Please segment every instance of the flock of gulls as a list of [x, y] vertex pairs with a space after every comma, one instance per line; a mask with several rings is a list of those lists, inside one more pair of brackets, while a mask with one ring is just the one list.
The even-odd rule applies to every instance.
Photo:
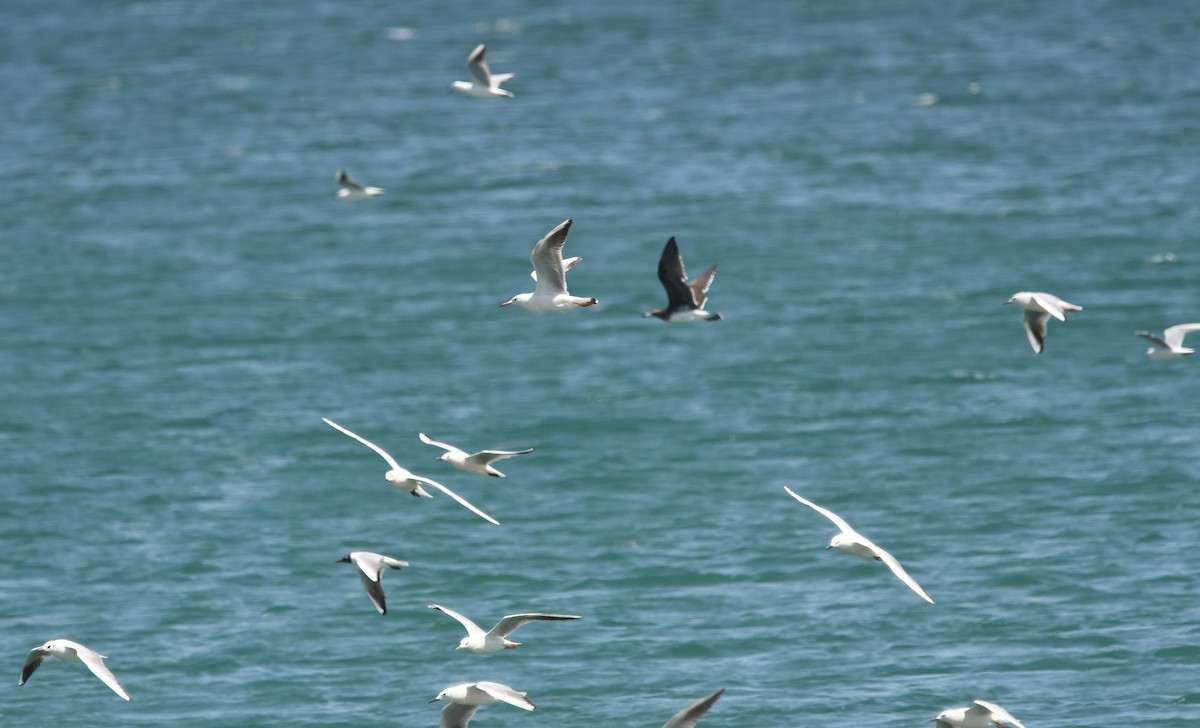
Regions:
[[[573, 220], [568, 218], [553, 228], [535, 244], [530, 256], [535, 290], [514, 295], [500, 306], [516, 305], [536, 313], [573, 310], [598, 304], [597, 298], [570, 295], [565, 274], [583, 259], [562, 254]], [[676, 239], [671, 237], [662, 252], [656, 273], [667, 294], [667, 306], [643, 314], [674, 324], [722, 320], [721, 315], [705, 308], [718, 265], [714, 264], [694, 278], [688, 279]], [[428, 702], [447, 702], [440, 715], [440, 728], [465, 728], [480, 707], [501, 702], [531, 712], [536, 706], [526, 693], [497, 682], [483, 681], [448, 686]], [[428, 607], [454, 619], [467, 631], [456, 649], [478, 654], [492, 654], [520, 646], [508, 637], [527, 623], [578, 620], [580, 615], [531, 612], [506, 615], [487, 631], [463, 614], [437, 603]], [[894, 556], [858, 532], [842, 517], [785, 487], [786, 494], [830, 520], [838, 529], [826, 548], [880, 561], [905, 585], [927, 603], [935, 602]], [[49, 657], [82, 664], [126, 702], [132, 698], [105, 664], [105, 656], [70, 639], [52, 639], [28, 652], [18, 682], [23, 686]], [[324, 423], [374, 451], [388, 463], [387, 483], [416, 497], [432, 498], [425, 486], [441, 492], [492, 525], [500, 522], [441, 483], [406, 470], [384, 448], [325, 417]], [[1023, 327], [1029, 343], [1036, 355], [1044, 351], [1049, 317], [1066, 322], [1066, 314], [1083, 309], [1047, 292], [1020, 291], [1005, 301], [1023, 309]], [[936, 728], [989, 728], [995, 726], [1026, 727], [998, 704], [976, 699], [971, 705], [944, 709], [931, 719]], [[409, 562], [369, 551], [352, 551], [338, 561], [354, 564], [369, 600], [380, 615], [388, 614], [382, 579], [385, 570], [406, 568]], [[497, 461], [530, 453], [532, 448], [514, 451], [484, 450], [472, 453], [419, 432], [419, 441], [444, 450], [439, 459], [466, 473], [505, 478], [494, 465]], [[500, 87], [515, 74], [492, 74], [485, 60], [485, 45], [479, 44], [467, 57], [471, 81], [454, 81], [450, 88], [476, 99], [514, 98], [512, 92]], [[1157, 361], [1194, 353], [1182, 344], [1187, 333], [1200, 330], [1200, 322], [1167, 327], [1161, 337], [1147, 331], [1134, 332], [1151, 343], [1146, 356]], [[692, 728], [724, 694], [724, 687], [699, 698], [670, 718], [662, 728]], [[386, 190], [358, 182], [341, 169], [336, 174], [338, 200], [366, 200], [382, 195]]]

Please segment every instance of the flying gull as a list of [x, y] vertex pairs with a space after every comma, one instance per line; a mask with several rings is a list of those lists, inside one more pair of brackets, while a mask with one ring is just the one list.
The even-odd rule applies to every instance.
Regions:
[[473, 81], [454, 81], [451, 86], [455, 90], [473, 98], [483, 99], [504, 98], [513, 98], [513, 93], [507, 90], [500, 88], [500, 84], [514, 77], [513, 73], [499, 74], [492, 74], [486, 62], [485, 55], [485, 44], [480, 44], [468, 55], [467, 66]]
[[490, 464], [497, 460], [508, 458], [532, 452], [533, 448], [517, 451], [483, 450], [472, 454], [446, 443], [434, 440], [423, 433], [419, 433], [419, 437], [422, 442], [447, 450], [438, 459], [446, 461], [458, 469], [477, 474], [503, 478], [505, 475]]
[[597, 298], [585, 298], [570, 295], [567, 290], [565, 272], [577, 259], [568, 266], [561, 255], [573, 220], [569, 218], [553, 229], [537, 242], [532, 251], [530, 259], [534, 269], [535, 291], [516, 295], [500, 306], [507, 306], [515, 303], [528, 310], [536, 312], [559, 311], [598, 304]]
[[1200, 330], [1200, 323], [1187, 323], [1173, 326], [1165, 329], [1161, 338], [1147, 331], [1138, 331], [1134, 334], [1151, 341], [1151, 347], [1147, 349], [1146, 355], [1153, 360], [1164, 360], [1176, 358], [1194, 353], [1194, 349], [1182, 346], [1184, 337], [1190, 332]]
[[1066, 312], [1082, 311], [1082, 307], [1067, 302], [1049, 293], [1022, 291], [1012, 295], [1004, 304], [1017, 303], [1022, 307], [1024, 328], [1029, 342], [1035, 353], [1040, 354], [1044, 347], [1048, 317], [1052, 316], [1061, 321], [1066, 321]]
[[369, 447], [385, 459], [391, 468], [385, 475], [386, 480], [395, 487], [406, 491], [414, 496], [433, 497], [422, 488], [422, 484], [437, 488], [465, 507], [491, 523], [499, 525], [499, 522], [458, 495], [443, 485], [432, 480], [415, 474], [400, 466], [391, 455], [374, 443], [352, 432], [327, 418], [321, 418], [330, 426]]
[[1005, 710], [996, 704], [976, 699], [971, 706], [946, 709], [933, 718], [936, 728], [990, 728], [1007, 724], [1021, 728], [1026, 728], [1023, 724]]
[[384, 568], [398, 569], [408, 566], [408, 562], [399, 560], [385, 555], [367, 551], [353, 551], [340, 559], [338, 563], [353, 563], [357, 568], [360, 579], [367, 594], [374, 606], [381, 615], [386, 615], [387, 611], [385, 596], [382, 584], [382, 573]]
[[32, 675], [48, 657], [55, 657], [69, 661], [81, 661], [101, 681], [127, 702], [132, 699], [103, 661], [106, 657], [81, 644], [67, 639], [54, 639], [32, 649], [28, 654], [24, 662], [18, 685], [24, 685]]
[[853, 529], [846, 521], [836, 514], [798, 495], [785, 485], [785, 491], [794, 498], [825, 516], [839, 528], [840, 532], [833, 537], [826, 549], [837, 548], [845, 552], [864, 557], [869, 557], [885, 563], [895, 575], [916, 593], [929, 603], [935, 603], [915, 580], [908, 574], [896, 558]]
[[536, 705], [526, 697], [528, 693], [517, 691], [506, 685], [494, 682], [483, 681], [474, 683], [466, 683], [447, 687], [428, 702], [432, 703], [443, 700], [450, 702], [441, 712], [440, 728], [465, 728], [479, 707], [499, 702], [504, 702], [532, 712]]
[[644, 317], [654, 316], [671, 323], [721, 320], [721, 314], [707, 311], [704, 307], [707, 301], [706, 293], [711, 285], [717, 271], [717, 264], [713, 264], [702, 274], [691, 280], [687, 279], [682, 258], [679, 252], [675, 237], [671, 237], [662, 252], [658, 266], [658, 277], [668, 295], [668, 303], [666, 307], [647, 312]]
[[384, 188], [362, 185], [351, 177], [343, 170], [339, 169], [336, 174], [335, 181], [342, 186], [335, 195], [340, 199], [351, 200], [363, 200], [384, 194]]
[[555, 621], [579, 619], [579, 615], [572, 615], [537, 613], [526, 613], [507, 615], [489, 630], [485, 631], [469, 618], [455, 611], [437, 604], [430, 604], [429, 608], [440, 611], [460, 622], [467, 631], [467, 636], [462, 638], [456, 650], [465, 649], [476, 654], [489, 654], [505, 649], [517, 648], [521, 643], [508, 640], [507, 636], [523, 625], [535, 621]]

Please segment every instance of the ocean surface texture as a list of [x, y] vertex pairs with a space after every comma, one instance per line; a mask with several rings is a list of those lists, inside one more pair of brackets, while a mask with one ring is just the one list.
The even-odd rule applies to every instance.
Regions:
[[[700, 728], [915, 727], [976, 697], [1001, 704], [1030, 727], [1200, 726], [1200, 356], [1152, 362], [1134, 331], [1200, 320], [1200, 5], [1139, 0], [839, 2], [664, 0], [446, 2], [7, 0], [0, 6], [0, 179], [0, 674], [0, 724], [11, 727], [436, 727], [441, 705], [426, 702], [449, 684], [490, 679], [529, 693], [538, 710], [485, 706], [472, 721], [481, 728], [655, 727], [711, 689], [728, 688]], [[551, 316], [498, 305], [531, 287], [529, 252], [540, 236], [570, 217], [571, 291], [601, 305]], [[641, 315], [664, 304], [657, 257], [674, 235], [691, 274], [720, 263], [709, 306], [725, 320], [677, 327]], [[454, 650], [464, 631], [433, 602], [491, 624], [507, 613], [538, 611], [583, 615], [581, 620], [523, 626], [519, 649], [483, 656]], [[784, 486], [836, 512], [899, 559], [937, 602], [924, 602], [878, 563], [825, 548], [834, 525], [785, 494]], [[442, 494], [419, 500], [387, 485], [383, 458], [321, 422], [325, 416], [382, 445], [410, 470], [442, 482], [503, 522], [491, 526]], [[79, 664], [53, 660], [18, 688], [25, 653], [57, 636], [97, 649], [134, 699], [123, 702]], [[1084, 308], [1067, 322], [1051, 321], [1044, 353], [1033, 354], [1009, 295], [1046, 290]], [[455, 471], [417, 433], [470, 448], [537, 449], [502, 464], [506, 480]], [[384, 576], [389, 614], [376, 614], [343, 554], [374, 550], [412, 563]], [[479, 42], [515, 99], [474, 100], [449, 90]], [[387, 192], [367, 202], [335, 199], [337, 169]]]

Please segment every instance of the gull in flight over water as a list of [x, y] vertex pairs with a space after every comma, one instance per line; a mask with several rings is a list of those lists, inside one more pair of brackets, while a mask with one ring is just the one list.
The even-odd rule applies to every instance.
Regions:
[[486, 62], [485, 55], [485, 44], [480, 44], [468, 55], [467, 66], [473, 81], [454, 81], [451, 86], [455, 90], [473, 98], [485, 99], [502, 98], [513, 98], [513, 93], [507, 90], [500, 88], [500, 84], [514, 77], [513, 73], [497, 74], [492, 74]]
[[573, 220], [569, 218], [553, 229], [537, 242], [532, 251], [530, 259], [534, 269], [535, 291], [518, 294], [500, 305], [507, 306], [515, 303], [528, 310], [536, 312], [560, 311], [578, 307], [587, 307], [598, 303], [597, 299], [573, 296], [568, 293], [565, 274], [580, 258], [563, 260], [562, 253]]
[[1194, 349], [1182, 346], [1183, 340], [1187, 333], [1200, 330], [1200, 323], [1187, 323], [1173, 326], [1165, 329], [1161, 338], [1147, 331], [1138, 331], [1134, 334], [1151, 341], [1151, 346], [1146, 352], [1147, 356], [1154, 360], [1164, 360], [1176, 358], [1194, 353]]
[[1065, 313], [1081, 311], [1082, 307], [1067, 302], [1049, 293], [1022, 291], [1012, 295], [1004, 304], [1017, 303], [1022, 307], [1024, 328], [1028, 340], [1035, 353], [1040, 354], [1044, 347], [1048, 317], [1052, 316], [1061, 321], [1067, 321]]
[[859, 556], [872, 558], [886, 564], [893, 573], [923, 599], [930, 603], [935, 602], [905, 570], [896, 558], [853, 529], [845, 520], [836, 514], [800, 496], [785, 485], [784, 490], [794, 498], [825, 516], [837, 526], [840, 532], [833, 537], [826, 549], [835, 548]]
[[933, 718], [936, 728], [990, 728], [1007, 724], [1021, 728], [1026, 728], [1023, 724], [1005, 710], [996, 704], [976, 699], [971, 706], [946, 709]]
[[443, 485], [432, 480], [415, 474], [400, 466], [391, 455], [374, 443], [358, 435], [327, 418], [321, 418], [330, 426], [367, 446], [384, 458], [391, 468], [385, 475], [385, 479], [396, 488], [407, 491], [412, 495], [433, 498], [430, 494], [422, 488], [423, 484], [436, 488], [452, 498], [465, 507], [489, 522], [498, 525], [498, 521], [473, 505]]
[[725, 689], [721, 688], [699, 699], [677, 713], [664, 724], [662, 728], [693, 728], [701, 717], [706, 714], [709, 710], [721, 696]]
[[668, 303], [666, 307], [647, 312], [644, 317], [654, 316], [671, 323], [721, 320], [721, 315], [704, 309], [707, 299], [706, 294], [714, 279], [717, 271], [717, 264], [713, 264], [702, 274], [691, 280], [687, 279], [682, 258], [679, 252], [675, 237], [671, 237], [662, 252], [658, 266], [658, 277], [668, 296]]
[[460, 622], [467, 631], [467, 636], [462, 638], [456, 650], [465, 649], [476, 654], [489, 654], [505, 649], [512, 649], [522, 644], [507, 639], [508, 635], [523, 625], [535, 621], [556, 621], [580, 619], [579, 615], [572, 615], [537, 613], [527, 613], [507, 615], [489, 630], [485, 631], [467, 617], [455, 611], [437, 604], [430, 604], [429, 608], [440, 611]]
[[381, 615], [386, 615], [387, 611], [384, 591], [382, 585], [382, 573], [384, 568], [398, 569], [408, 566], [408, 562], [399, 560], [385, 555], [367, 551], [354, 551], [341, 558], [338, 563], [353, 563], [357, 568], [360, 579], [367, 594], [374, 606]]
[[503, 478], [505, 475], [490, 464], [494, 461], [532, 452], [533, 448], [517, 451], [483, 450], [472, 454], [446, 443], [434, 440], [423, 433], [419, 433], [419, 438], [422, 442], [447, 450], [438, 459], [446, 461], [458, 469], [477, 474]]
[[336, 194], [339, 199], [352, 200], [364, 200], [384, 194], [384, 188], [363, 185], [350, 177], [344, 170], [340, 169], [336, 173], [335, 180], [341, 187]]
[[517, 691], [506, 685], [493, 682], [483, 681], [474, 683], [466, 683], [447, 687], [428, 702], [432, 703], [443, 700], [450, 702], [441, 712], [439, 728], [465, 728], [480, 706], [503, 702], [530, 711], [536, 708], [535, 704], [526, 697], [528, 693]]
[[79, 643], [65, 639], [54, 639], [32, 649], [28, 654], [24, 662], [18, 685], [24, 685], [32, 675], [48, 657], [55, 657], [69, 661], [81, 661], [101, 681], [127, 702], [132, 699], [103, 661], [106, 657]]

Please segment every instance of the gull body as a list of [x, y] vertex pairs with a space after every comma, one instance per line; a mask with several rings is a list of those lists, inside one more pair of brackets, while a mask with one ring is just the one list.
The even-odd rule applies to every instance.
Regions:
[[456, 650], [465, 649], [476, 654], [489, 654], [503, 650], [517, 648], [521, 643], [508, 640], [507, 636], [523, 625], [535, 621], [558, 621], [580, 619], [579, 615], [572, 615], [537, 613], [527, 613], [507, 615], [489, 630], [485, 631], [467, 617], [455, 611], [437, 604], [430, 604], [429, 608], [440, 611], [457, 620], [467, 631], [467, 636], [462, 638]]
[[358, 435], [327, 418], [321, 418], [330, 426], [367, 446], [385, 459], [391, 469], [385, 473], [385, 478], [390, 484], [415, 496], [432, 497], [421, 485], [428, 485], [441, 491], [477, 515], [493, 524], [499, 525], [498, 521], [440, 483], [415, 474], [400, 466], [391, 455], [374, 443]]
[[897, 559], [851, 527], [846, 521], [836, 514], [798, 495], [785, 485], [785, 491], [794, 498], [825, 516], [839, 528], [839, 533], [832, 538], [826, 549], [835, 548], [848, 553], [881, 561], [886, 564], [893, 573], [898, 578], [923, 599], [930, 603], [935, 602], [906, 571]]
[[484, 44], [479, 44], [469, 55], [467, 61], [467, 67], [472, 77], [472, 81], [454, 81], [451, 86], [455, 90], [473, 98], [483, 99], [506, 98], [512, 98], [513, 94], [508, 90], [500, 88], [500, 84], [514, 77], [513, 73], [499, 74], [492, 74], [486, 62], [485, 54], [486, 50]]
[[995, 726], [1011, 725], [1017, 728], [1026, 728], [1023, 724], [1002, 708], [996, 704], [976, 699], [971, 706], [946, 709], [933, 718], [936, 728], [991, 728]]
[[666, 307], [647, 312], [644, 317], [657, 317], [670, 323], [680, 323], [722, 320], [720, 314], [704, 310], [707, 299], [706, 294], [717, 272], [717, 263], [713, 265], [700, 275], [690, 280], [687, 279], [682, 258], [679, 252], [675, 237], [671, 237], [662, 251], [657, 271], [658, 277], [668, 296], [668, 303]]
[[494, 682], [483, 681], [450, 686], [444, 689], [435, 697], [429, 701], [431, 703], [444, 700], [450, 703], [441, 711], [440, 728], [465, 728], [479, 707], [500, 702], [504, 702], [522, 709], [531, 711], [536, 708], [535, 704], [526, 697], [528, 693], [517, 691], [506, 685]]
[[339, 169], [335, 176], [336, 182], [342, 186], [335, 195], [340, 199], [351, 200], [364, 200], [384, 194], [384, 189], [379, 187], [365, 186], [353, 179], [343, 170]]
[[1194, 353], [1194, 349], [1182, 346], [1183, 340], [1187, 333], [1200, 330], [1200, 323], [1187, 323], [1173, 326], [1165, 329], [1161, 338], [1147, 331], [1138, 331], [1134, 334], [1151, 341], [1151, 346], [1146, 350], [1146, 355], [1153, 360], [1166, 360], [1188, 355]]
[[354, 551], [341, 558], [338, 563], [353, 563], [357, 568], [361, 582], [370, 600], [380, 614], [385, 615], [387, 611], [384, 591], [382, 585], [382, 573], [384, 568], [397, 569], [408, 566], [408, 562], [399, 560], [389, 556], [367, 551]]
[[1022, 291], [1012, 295], [1004, 304], [1017, 303], [1023, 310], [1023, 325], [1028, 340], [1035, 353], [1040, 354], [1044, 347], [1048, 317], [1052, 316], [1061, 321], [1067, 321], [1065, 313], [1081, 311], [1082, 307], [1067, 302], [1049, 293]]
[[502, 478], [507, 476], [491, 465], [497, 460], [508, 458], [532, 452], [533, 448], [517, 451], [483, 450], [472, 454], [446, 443], [434, 440], [423, 433], [419, 433], [419, 439], [425, 443], [446, 450], [438, 459], [449, 463], [460, 470], [472, 473]]
[[536, 312], [559, 311], [598, 304], [597, 299], [569, 295], [567, 288], [565, 274], [580, 258], [563, 260], [562, 253], [573, 220], [569, 218], [550, 231], [534, 245], [530, 258], [534, 271], [535, 288], [534, 292], [518, 294], [500, 305], [507, 306], [515, 303], [528, 310]]
[[132, 699], [103, 661], [105, 656], [79, 643], [65, 639], [54, 639], [32, 649], [26, 656], [18, 684], [23, 686], [48, 657], [54, 657], [68, 661], [80, 661], [98, 678], [114, 692], [127, 701]]
[[724, 687], [700, 698], [677, 713], [664, 724], [662, 728], [693, 728], [702, 716], [707, 713], [724, 692]]

